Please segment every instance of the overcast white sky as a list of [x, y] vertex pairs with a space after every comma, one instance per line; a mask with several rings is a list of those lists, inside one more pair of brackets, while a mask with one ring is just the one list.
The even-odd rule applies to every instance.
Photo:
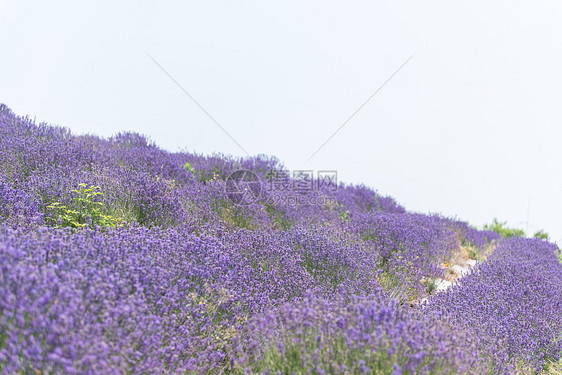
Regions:
[[[456, 216], [479, 226], [496, 218], [530, 231], [545, 229], [555, 241], [562, 242], [562, 4], [559, 0], [541, 1], [286, 1], [106, 1], [84, 2], [0, 0], [0, 100], [18, 114], [35, 116], [38, 120], [70, 127], [74, 132], [109, 136], [123, 129], [144, 133], [165, 149], [243, 155], [242, 151], [147, 57], [149, 53], [251, 154], [263, 153], [278, 156], [289, 169], [336, 169], [341, 182], [363, 183], [393, 197], [410, 210]], [[415, 52], [415, 57], [307, 164], [311, 154]]]

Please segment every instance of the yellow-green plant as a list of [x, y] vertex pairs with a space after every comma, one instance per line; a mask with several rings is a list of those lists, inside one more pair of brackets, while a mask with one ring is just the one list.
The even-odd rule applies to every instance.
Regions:
[[99, 186], [91, 186], [81, 183], [77, 189], [71, 190], [73, 197], [69, 205], [63, 205], [59, 202], [55, 202], [47, 206], [49, 213], [45, 218], [47, 224], [57, 227], [68, 227], [80, 229], [88, 227], [92, 229], [96, 226], [103, 227], [115, 227], [123, 221], [119, 218], [106, 214], [107, 208], [105, 204], [100, 200], [103, 195]]
[[194, 169], [189, 162], [186, 162], [183, 166], [184, 169], [190, 173], [195, 173], [195, 170]]

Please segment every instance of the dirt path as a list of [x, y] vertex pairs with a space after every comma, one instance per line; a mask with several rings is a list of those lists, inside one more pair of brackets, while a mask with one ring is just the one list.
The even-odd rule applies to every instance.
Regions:
[[495, 247], [495, 242], [482, 251], [480, 251], [472, 247], [466, 246], [459, 246], [459, 250], [451, 257], [450, 261], [440, 265], [445, 271], [445, 276], [442, 278], [433, 279], [433, 288], [430, 292], [430, 296], [412, 302], [411, 305], [413, 307], [418, 304], [423, 304], [432, 295], [436, 293], [442, 292], [454, 285], [457, 280], [470, 273], [472, 268], [485, 260], [493, 251]]

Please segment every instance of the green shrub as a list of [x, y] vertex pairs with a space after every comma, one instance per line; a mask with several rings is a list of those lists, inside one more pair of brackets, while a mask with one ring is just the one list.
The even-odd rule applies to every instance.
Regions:
[[350, 222], [350, 212], [347, 210], [343, 211], [342, 211], [339, 216], [342, 223]]
[[548, 240], [549, 238], [549, 237], [548, 233], [547, 233], [542, 230], [538, 230], [533, 236], [533, 237], [538, 238], [545, 240]]
[[508, 228], [506, 222], [500, 222], [494, 218], [493, 223], [484, 225], [484, 229], [493, 231], [505, 238], [518, 237], [525, 237], [525, 232], [520, 229]]
[[186, 162], [182, 167], [187, 171], [192, 174], [196, 173], [195, 172], [194, 168], [192, 167], [190, 163]]
[[106, 214], [107, 210], [106, 205], [99, 200], [103, 195], [99, 186], [88, 186], [85, 184], [79, 184], [78, 189], [72, 190], [73, 196], [69, 205], [63, 205], [59, 202], [55, 202], [47, 206], [49, 213], [45, 218], [46, 224], [57, 227], [69, 227], [79, 229], [88, 227], [92, 229], [96, 226], [105, 227], [114, 227], [120, 224], [122, 220], [116, 217]]

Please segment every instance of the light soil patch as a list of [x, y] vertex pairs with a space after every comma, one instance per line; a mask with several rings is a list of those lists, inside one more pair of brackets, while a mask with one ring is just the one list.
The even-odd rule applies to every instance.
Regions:
[[443, 282], [450, 282], [449, 286], [451, 285], [460, 278], [470, 273], [471, 269], [479, 263], [484, 261], [493, 251], [495, 247], [495, 243], [489, 244], [483, 252], [469, 245], [460, 245], [458, 251], [454, 253], [449, 262], [442, 265], [442, 267], [446, 269], [446, 276], [442, 279], [436, 279], [436, 283], [447, 284]]
[[[445, 271], [445, 275], [444, 278], [438, 278], [433, 280], [434, 284], [434, 289], [430, 294], [441, 292], [446, 290], [452, 286], [461, 278], [469, 274], [474, 267], [485, 260], [493, 251], [496, 244], [492, 242], [483, 252], [469, 245], [459, 245], [458, 249], [452, 256], [449, 261], [440, 265]], [[411, 306], [422, 304], [428, 299], [423, 297], [422, 299], [411, 302]]]

